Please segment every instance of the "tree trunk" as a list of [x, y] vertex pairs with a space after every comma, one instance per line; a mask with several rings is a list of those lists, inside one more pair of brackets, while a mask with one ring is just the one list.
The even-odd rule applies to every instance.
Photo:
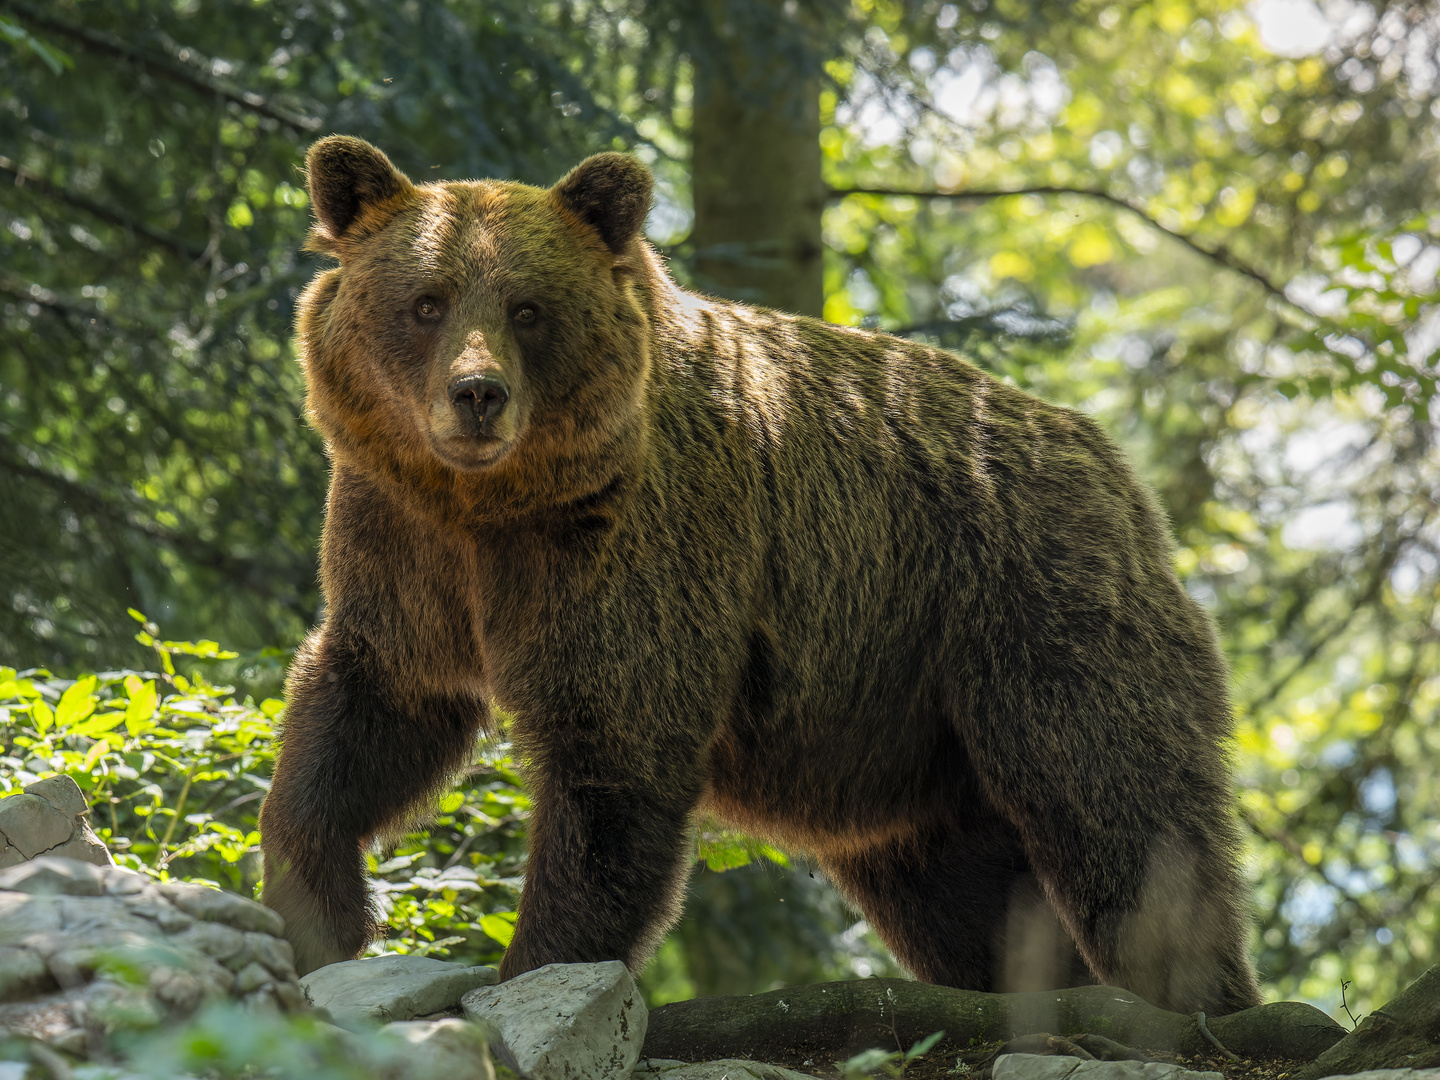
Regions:
[[[1068, 1036], [1092, 1033], [1132, 1048], [1190, 1054], [1212, 1053], [1216, 1048], [1200, 1028], [1199, 1014], [1182, 1015], [1155, 1008], [1133, 994], [1112, 987], [1094, 986], [1035, 993], [988, 994], [896, 979], [868, 979], [800, 987], [747, 996], [700, 998], [659, 1007], [651, 1012], [643, 1056], [693, 1061], [740, 1057], [803, 1068], [807, 1062], [831, 1063], [872, 1047], [904, 1050], [938, 1030], [947, 1032], [936, 1053], [953, 1055], [980, 1044], [998, 1044], [1021, 1036], [1043, 1033]], [[1317, 1009], [1303, 1003], [1281, 1002], [1207, 1020], [1208, 1031], [1229, 1052], [1252, 1058], [1312, 1060], [1344, 1037], [1344, 1029]]]
[[[756, 43], [753, 27], [733, 24], [722, 3], [712, 8], [719, 27], [713, 53], [696, 57], [695, 94], [692, 133], [692, 170], [696, 285], [704, 292], [817, 317], [823, 312], [821, 217], [825, 201], [819, 140], [819, 79], [794, 69], [776, 41]], [[786, 19], [776, 4], [775, 20]]]
[[1356, 1028], [1298, 1074], [1302, 1080], [1381, 1069], [1409, 1068], [1426, 1069], [1440, 1067], [1440, 964], [1427, 970], [1423, 975], [1384, 1006], [1363, 1018]]

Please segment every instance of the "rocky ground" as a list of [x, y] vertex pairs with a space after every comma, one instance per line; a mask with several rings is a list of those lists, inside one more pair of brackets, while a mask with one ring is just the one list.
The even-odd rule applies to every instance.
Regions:
[[[623, 963], [553, 965], [500, 984], [497, 971], [414, 956], [382, 956], [332, 965], [298, 978], [279, 916], [251, 900], [199, 886], [160, 882], [115, 867], [87, 825], [84, 799], [72, 780], [54, 776], [0, 801], [0, 1080], [66, 1080], [86, 1060], [112, 1063], [118, 1080], [135, 1080], [113, 1037], [127, 1026], [163, 1031], [203, 1016], [216, 1002], [229, 1002], [257, 1017], [303, 1016], [329, 1053], [375, 1080], [496, 1080], [496, 1073], [540, 1080], [801, 1080], [844, 1076], [842, 1060], [852, 1058], [851, 1074], [931, 1080], [1304, 1080], [1358, 1072], [1365, 1061], [1413, 1067], [1358, 1074], [1366, 1080], [1440, 1080], [1440, 1053], [1440, 969], [1434, 970], [1350, 1034], [1310, 1007], [1287, 1002], [1209, 1021], [1165, 1013], [1112, 988], [1085, 988], [1042, 995], [980, 995], [894, 980], [828, 984], [744, 997], [699, 999], [648, 1011]], [[900, 1051], [941, 1027], [957, 1029], [925, 1055], [902, 1063]], [[1008, 1042], [965, 1038], [964, 1024], [984, 1021], [973, 1030], [1013, 1032]], [[1128, 1044], [1202, 1047], [1189, 1053], [1134, 1050]], [[1112, 1038], [1087, 1034], [1086, 1017], [1100, 1020]], [[1245, 1056], [1205, 1049], [1218, 1037]], [[858, 1065], [850, 1055], [874, 1047], [883, 1052]], [[1048, 1031], [1080, 1031], [1062, 1039]]]

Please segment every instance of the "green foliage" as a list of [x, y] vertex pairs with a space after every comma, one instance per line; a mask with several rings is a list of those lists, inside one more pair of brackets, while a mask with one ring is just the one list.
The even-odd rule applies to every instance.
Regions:
[[[20, 672], [0, 666], [0, 793], [13, 793], [35, 780], [63, 772], [76, 780], [90, 804], [92, 825], [122, 866], [162, 878], [198, 881], [256, 897], [260, 880], [258, 809], [269, 784], [284, 707], [280, 699], [240, 697], [196, 668], [184, 676], [176, 670], [177, 659], [190, 658], [211, 667], [236, 656], [211, 642], [162, 641], [155, 626], [146, 622], [136, 638], [158, 658], [161, 672], [111, 671], [62, 680], [41, 669]], [[460, 785], [440, 802], [435, 817], [403, 838], [381, 863], [372, 858], [377, 901], [389, 922], [388, 934], [372, 950], [436, 955], [473, 962], [495, 962], [512, 935], [529, 804], [502, 743], [486, 747]]]
[[842, 1062], [836, 1062], [835, 1067], [845, 1080], [856, 1080], [882, 1072], [887, 1076], [894, 1078], [902, 1077], [910, 1064], [927, 1053], [945, 1036], [944, 1030], [940, 1030], [914, 1043], [908, 1051], [893, 1050], [889, 1051], [879, 1048], [874, 1048], [863, 1051]]

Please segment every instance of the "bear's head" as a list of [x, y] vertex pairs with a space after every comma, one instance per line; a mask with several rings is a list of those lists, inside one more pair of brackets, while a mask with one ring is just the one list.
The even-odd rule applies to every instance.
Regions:
[[574, 463], [594, 459], [637, 424], [649, 369], [647, 289], [653, 258], [640, 237], [653, 183], [646, 166], [626, 155], [606, 152], [587, 159], [549, 190], [507, 181], [412, 183], [376, 148], [357, 138], [333, 136], [313, 144], [306, 157], [307, 181], [316, 222], [308, 246], [337, 258], [340, 266], [318, 275], [301, 300], [298, 327], [311, 416], [337, 453], [362, 467], [411, 481], [417, 472], [446, 481], [503, 473], [511, 485], [574, 471]]

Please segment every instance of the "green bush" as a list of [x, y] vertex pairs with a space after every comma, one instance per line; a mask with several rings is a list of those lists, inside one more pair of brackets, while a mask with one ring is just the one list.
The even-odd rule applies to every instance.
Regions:
[[[211, 679], [235, 654], [210, 641], [178, 642], [161, 639], [157, 628], [132, 611], [143, 624], [137, 639], [155, 652], [161, 671], [110, 671], [63, 680], [44, 670], [0, 669], [0, 797], [46, 776], [64, 773], [76, 779], [90, 804], [92, 825], [120, 865], [155, 877], [204, 883], [257, 897], [261, 871], [257, 816], [271, 776], [285, 704], [275, 697], [257, 701]], [[468, 962], [496, 962], [513, 932], [529, 806], [503, 740], [483, 745], [476, 762], [426, 827], [410, 834], [382, 861], [371, 855], [377, 900], [388, 921], [387, 935], [370, 950], [430, 954]], [[176, 670], [182, 662], [192, 666], [188, 676]]]

